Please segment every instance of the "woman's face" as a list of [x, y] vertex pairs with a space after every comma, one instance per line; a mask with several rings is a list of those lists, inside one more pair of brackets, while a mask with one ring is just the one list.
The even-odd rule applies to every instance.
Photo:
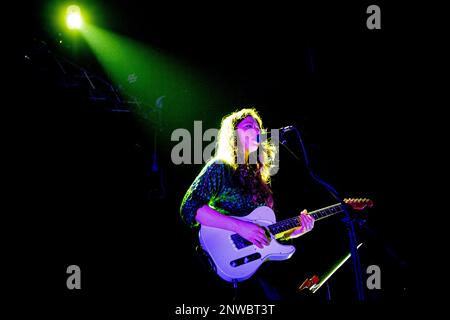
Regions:
[[259, 145], [258, 138], [260, 131], [259, 124], [252, 116], [248, 116], [242, 120], [238, 123], [237, 128], [238, 142], [240, 143], [240, 147], [244, 150], [249, 152], [253, 152], [257, 150]]

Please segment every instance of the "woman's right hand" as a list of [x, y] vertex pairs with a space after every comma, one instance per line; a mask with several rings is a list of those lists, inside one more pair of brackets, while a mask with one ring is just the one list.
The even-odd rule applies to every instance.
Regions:
[[237, 233], [247, 240], [251, 242], [259, 248], [263, 248], [264, 245], [268, 245], [270, 241], [266, 235], [265, 230], [261, 227], [254, 223], [240, 220], [238, 220], [236, 231]]

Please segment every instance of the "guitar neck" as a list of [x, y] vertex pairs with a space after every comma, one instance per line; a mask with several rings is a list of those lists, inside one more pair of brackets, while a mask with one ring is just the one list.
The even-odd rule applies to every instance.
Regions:
[[[267, 227], [273, 235], [277, 235], [285, 232], [291, 229], [301, 226], [300, 220], [298, 216], [277, 222]], [[344, 211], [342, 204], [338, 203], [321, 209], [310, 212], [308, 213], [317, 221], [326, 218]]]

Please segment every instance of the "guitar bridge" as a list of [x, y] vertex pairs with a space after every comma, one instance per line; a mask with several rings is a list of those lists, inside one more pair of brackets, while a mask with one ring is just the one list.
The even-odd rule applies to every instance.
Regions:
[[237, 259], [230, 262], [230, 265], [233, 267], [237, 267], [259, 259], [261, 258], [261, 254], [259, 253], [253, 253], [253, 254]]

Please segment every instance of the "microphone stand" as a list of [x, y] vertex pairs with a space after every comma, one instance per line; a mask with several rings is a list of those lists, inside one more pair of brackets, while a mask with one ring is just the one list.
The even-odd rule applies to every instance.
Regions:
[[[352, 259], [355, 278], [355, 283], [357, 294], [357, 300], [361, 302], [365, 300], [364, 285], [362, 274], [361, 266], [355, 233], [354, 222], [345, 204], [339, 195], [336, 189], [316, 176], [312, 170], [299, 130], [294, 126], [296, 132], [302, 149], [307, 170], [312, 179], [321, 186], [337, 200], [342, 206], [345, 216], [342, 220], [346, 225], [348, 233], [350, 251]], [[281, 134], [280, 137], [280, 142], [296, 159], [300, 161], [300, 158], [286, 145], [286, 141]]]

